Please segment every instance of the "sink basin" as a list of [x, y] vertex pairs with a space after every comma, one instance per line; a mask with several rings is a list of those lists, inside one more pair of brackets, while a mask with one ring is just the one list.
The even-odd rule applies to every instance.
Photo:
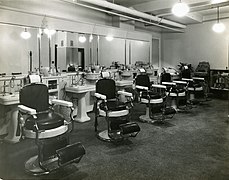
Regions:
[[133, 82], [132, 80], [123, 80], [121, 81], [116, 81], [116, 86], [130, 86], [134, 83]]
[[89, 80], [98, 80], [100, 77], [100, 73], [87, 73], [86, 75], [86, 79]]
[[16, 94], [11, 94], [13, 95], [9, 94], [3, 95], [2, 93], [0, 96], [0, 104], [6, 105], [19, 104], [19, 93], [14, 93]]

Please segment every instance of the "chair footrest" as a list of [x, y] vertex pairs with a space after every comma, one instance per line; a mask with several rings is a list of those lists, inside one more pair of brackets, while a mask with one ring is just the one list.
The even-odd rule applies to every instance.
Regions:
[[81, 159], [85, 153], [85, 149], [81, 143], [75, 143], [70, 145], [69, 145], [63, 148], [57, 150], [58, 162], [59, 166], [63, 166], [73, 162], [78, 163]]
[[121, 133], [121, 134], [125, 136], [126, 135], [130, 135], [128, 136], [134, 137], [140, 132], [140, 128], [138, 124], [134, 122], [128, 122], [130, 123], [122, 124], [120, 125]]
[[172, 107], [168, 107], [167, 109], [166, 107], [163, 113], [165, 115], [175, 114], [176, 112], [176, 110]]

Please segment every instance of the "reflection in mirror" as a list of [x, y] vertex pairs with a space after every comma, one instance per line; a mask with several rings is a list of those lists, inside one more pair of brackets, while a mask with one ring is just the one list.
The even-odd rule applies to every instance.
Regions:
[[135, 63], [140, 61], [146, 64], [149, 63], [150, 63], [150, 43], [145, 41], [131, 40], [129, 40], [129, 64], [133, 64], [134, 65]]
[[160, 51], [160, 39], [153, 38], [152, 41], [152, 64], [155, 68], [159, 68]]
[[115, 38], [111, 41], [108, 41], [105, 36], [100, 36], [99, 43], [99, 64], [104, 66], [109, 67], [111, 66], [112, 62], [117, 62], [120, 64], [125, 64], [125, 39]]
[[27, 39], [23, 39], [20, 34], [24, 31], [25, 31], [25, 27], [14, 26], [12, 25], [1, 24], [0, 27], [0, 32], [1, 36], [0, 41], [0, 55], [1, 53], [0, 60], [0, 73], [3, 73], [10, 74], [14, 72], [20, 72], [24, 74], [27, 74], [31, 67], [32, 70], [39, 67], [38, 60], [38, 53], [37, 48], [38, 50], [37, 36], [38, 30], [35, 28], [27, 28], [27, 30], [31, 35], [31, 37]]
[[150, 63], [150, 42], [134, 40], [116, 38], [112, 39], [114, 40], [108, 41], [106, 37], [102, 36], [100, 36], [99, 41], [99, 56], [98, 63], [106, 67], [110, 67], [115, 61], [119, 64], [126, 65], [134, 65], [136, 62], [141, 61], [146, 64]]
[[[89, 43], [90, 39], [90, 35], [86, 34], [69, 32], [62, 32], [58, 31], [56, 40], [57, 44], [57, 67], [62, 71], [68, 71], [69, 66], [72, 72], [74, 66], [74, 68], [79, 68], [83, 70], [87, 68], [92, 62], [95, 58], [93, 56], [94, 52], [93, 47], [94, 47], [93, 43]], [[92, 42], [94, 41], [92, 38]]]

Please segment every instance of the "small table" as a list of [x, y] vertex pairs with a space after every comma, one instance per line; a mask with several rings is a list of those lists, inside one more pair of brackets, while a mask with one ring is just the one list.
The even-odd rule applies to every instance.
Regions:
[[66, 92], [76, 93], [75, 94], [77, 95], [78, 99], [78, 106], [77, 115], [75, 119], [75, 121], [80, 122], [85, 122], [90, 120], [90, 117], [88, 117], [86, 107], [86, 93], [91, 91], [95, 91], [95, 85], [86, 85], [82, 86], [70, 86], [65, 88]]
[[10, 118], [10, 121], [2, 127], [2, 131], [4, 131], [4, 128], [6, 128], [6, 132], [8, 132], [8, 135], [3, 139], [7, 142], [11, 143], [15, 143], [19, 142], [20, 136], [20, 135], [18, 136], [16, 135], [18, 123], [18, 113], [17, 106], [19, 103], [19, 93], [17, 93], [10, 95], [11, 94], [1, 95], [0, 96], [0, 104], [4, 105], [5, 106], [9, 106], [11, 110], [10, 110], [9, 114]]

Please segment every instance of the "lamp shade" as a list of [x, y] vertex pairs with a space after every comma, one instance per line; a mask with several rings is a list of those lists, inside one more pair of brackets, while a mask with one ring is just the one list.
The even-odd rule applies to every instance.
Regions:
[[112, 41], [113, 40], [113, 36], [106, 36], [106, 40], [108, 41]]
[[188, 5], [185, 3], [179, 2], [175, 4], [172, 8], [172, 12], [175, 16], [180, 17], [182, 17], [186, 15], [189, 11], [190, 10]]
[[79, 36], [79, 42], [84, 43], [86, 40], [86, 38], [83, 34]]
[[49, 36], [51, 36], [55, 34], [56, 32], [56, 30], [52, 29], [45, 28], [44, 31], [44, 33], [48, 35]]
[[22, 32], [21, 32], [20, 36], [24, 39], [29, 39], [31, 36], [30, 31], [29, 33], [25, 27], [25, 30]]
[[225, 28], [225, 25], [223, 23], [219, 22], [215, 23], [212, 27], [213, 31], [217, 33], [221, 33], [224, 32]]

